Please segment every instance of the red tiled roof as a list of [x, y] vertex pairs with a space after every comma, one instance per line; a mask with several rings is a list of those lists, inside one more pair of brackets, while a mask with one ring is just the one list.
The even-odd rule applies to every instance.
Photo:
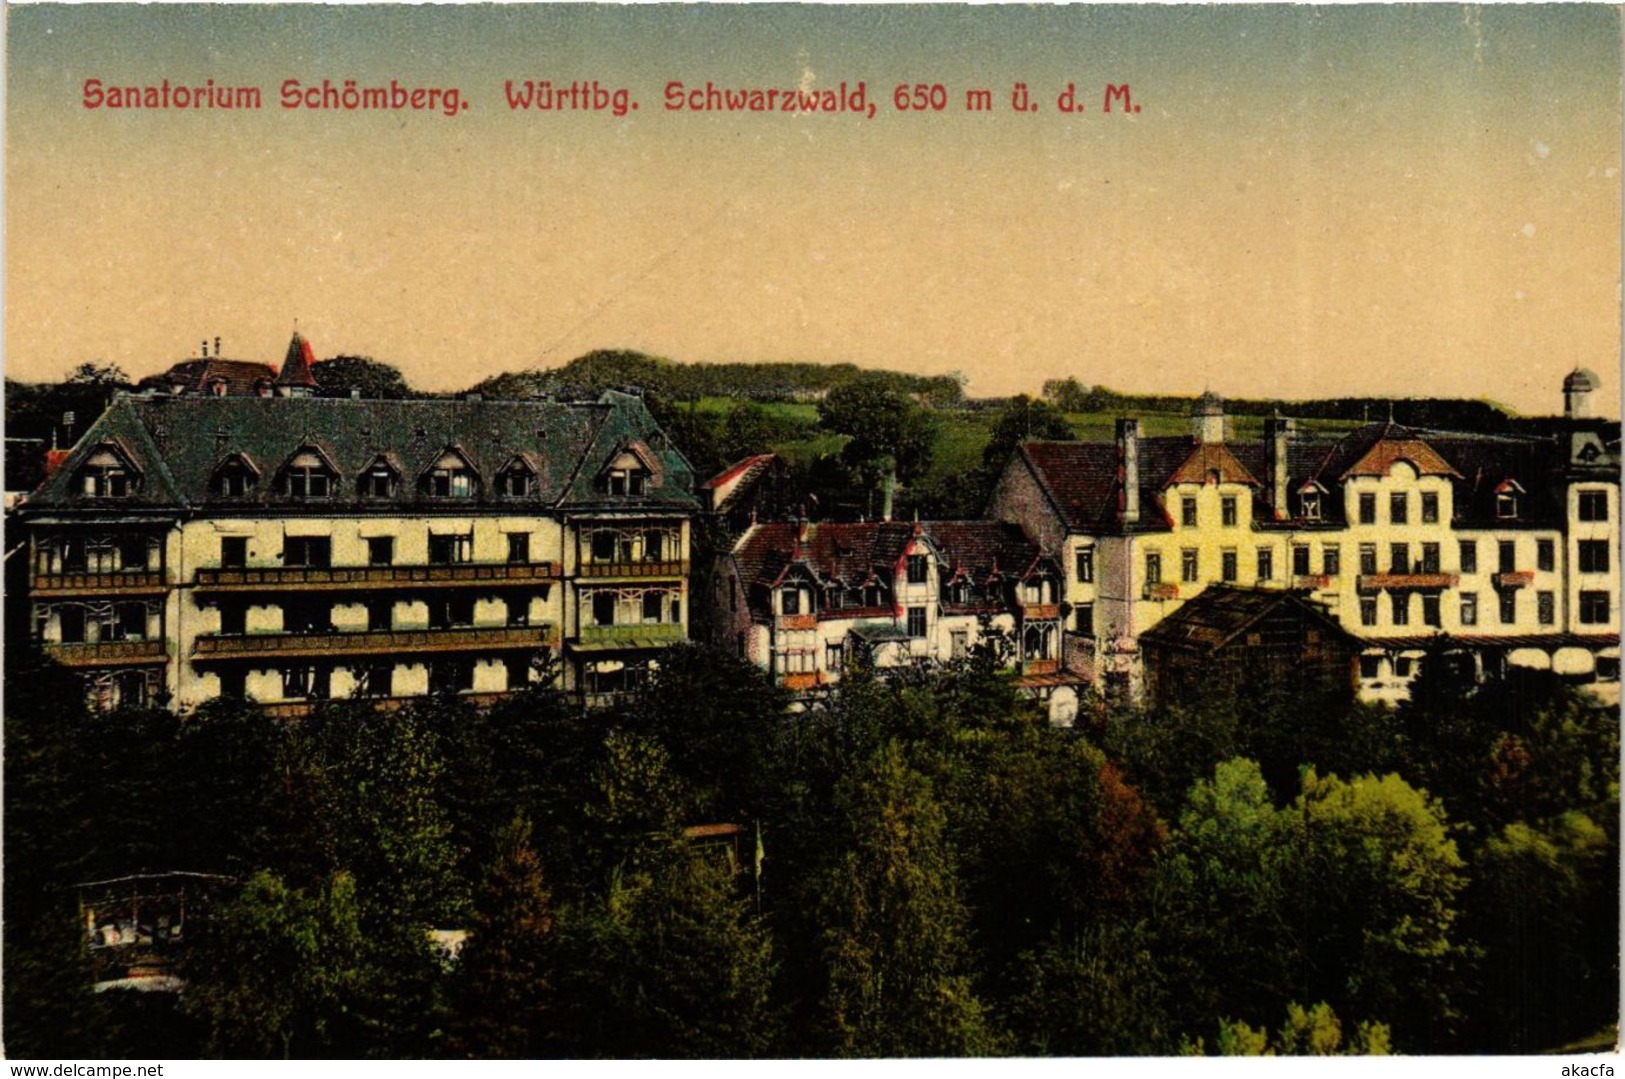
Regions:
[[1219, 482], [1260, 486], [1259, 482], [1224, 444], [1204, 443], [1198, 445], [1185, 461], [1170, 474], [1163, 486], [1184, 483], [1203, 484], [1212, 475], [1216, 474]]
[[189, 360], [173, 365], [167, 372], [141, 379], [137, 388], [168, 391], [172, 386], [181, 385], [184, 392], [200, 394], [212, 393], [211, 384], [219, 381], [225, 385], [227, 396], [257, 396], [259, 385], [273, 382], [277, 373], [272, 366], [258, 362], [211, 358]]

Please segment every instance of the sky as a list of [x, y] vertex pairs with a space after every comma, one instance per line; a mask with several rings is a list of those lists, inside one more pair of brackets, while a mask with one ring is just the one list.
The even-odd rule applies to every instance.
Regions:
[[[1060, 7], [532, 6], [417, 7], [12, 5], [6, 21], [5, 372], [11, 379], [55, 379], [83, 361], [115, 363], [137, 378], [189, 357], [218, 335], [227, 357], [279, 363], [296, 324], [320, 357], [358, 353], [394, 364], [420, 389], [456, 391], [500, 371], [560, 365], [593, 348], [632, 348], [680, 361], [813, 361], [967, 376], [970, 394], [1037, 393], [1045, 379], [1069, 377], [1126, 391], [1296, 397], [1353, 395], [1485, 397], [1529, 414], [1558, 411], [1563, 374], [1582, 365], [1604, 376], [1604, 413], [1619, 414], [1622, 32], [1611, 6]], [[865, 90], [875, 115], [668, 111], [667, 84]], [[283, 83], [459, 89], [463, 111], [282, 108]], [[89, 79], [108, 87], [257, 86], [259, 110], [87, 108]], [[529, 81], [625, 88], [637, 110], [512, 110], [504, 86]], [[942, 86], [943, 111], [896, 109], [894, 92], [917, 84]], [[1127, 85], [1137, 110], [1101, 111], [1105, 86]], [[1085, 111], [1063, 114], [1056, 99], [1071, 83]], [[965, 108], [972, 89], [991, 90], [991, 110]], [[1011, 108], [1020, 81], [1037, 110]]]

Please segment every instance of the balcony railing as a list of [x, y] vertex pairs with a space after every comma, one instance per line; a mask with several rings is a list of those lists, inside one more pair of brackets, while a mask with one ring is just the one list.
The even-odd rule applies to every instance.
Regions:
[[1153, 584], [1148, 584], [1143, 588], [1143, 599], [1161, 601], [1179, 598], [1179, 585], [1171, 582], [1160, 582]]
[[37, 573], [32, 577], [32, 593], [38, 596], [162, 594], [168, 587], [165, 571], [133, 570], [120, 570], [108, 572], [85, 572]]
[[418, 566], [223, 568], [197, 570], [195, 580], [198, 589], [227, 591], [293, 588], [318, 589], [395, 588], [470, 584], [518, 585], [557, 580], [557, 566], [550, 562], [535, 563], [470, 563]]
[[828, 676], [822, 672], [789, 672], [779, 675], [780, 686], [792, 692], [802, 692], [814, 689], [821, 685], [827, 684]]
[[684, 560], [641, 561], [628, 560], [603, 562], [595, 561], [582, 561], [578, 568], [578, 575], [583, 578], [599, 579], [622, 578], [659, 578], [686, 577], [689, 573], [689, 562]]
[[1326, 574], [1297, 574], [1292, 577], [1291, 589], [1299, 591], [1317, 591], [1331, 587], [1332, 577]]
[[71, 667], [91, 667], [146, 664], [166, 661], [167, 649], [165, 640], [147, 640], [88, 643], [47, 643], [43, 647], [46, 654], [61, 664]]
[[1493, 584], [1495, 588], [1504, 590], [1525, 588], [1533, 583], [1535, 575], [1533, 571], [1511, 571], [1498, 573], [1493, 576]]
[[1055, 620], [1061, 618], [1059, 604], [1033, 604], [1023, 603], [1020, 607], [1022, 619], [1026, 621], [1032, 621]]
[[1362, 574], [1357, 579], [1357, 588], [1360, 592], [1438, 590], [1454, 587], [1460, 578], [1456, 575], [1437, 572], [1416, 572], [1412, 573], [1388, 573]]
[[685, 639], [684, 627], [679, 623], [653, 623], [649, 624], [629, 623], [612, 625], [585, 625], [580, 628], [579, 640], [582, 645], [633, 647], [660, 647], [681, 642]]
[[807, 614], [781, 615], [778, 619], [778, 628], [786, 631], [809, 630], [816, 630], [819, 617], [815, 614]]
[[196, 638], [193, 653], [196, 660], [268, 656], [289, 658], [339, 655], [390, 654], [539, 648], [552, 642], [551, 626], [545, 625], [518, 627], [481, 627], [353, 632], [287, 633], [234, 636], [207, 635]]
[[1023, 675], [1053, 675], [1059, 673], [1061, 666], [1059, 659], [1029, 659], [1022, 662], [1021, 669]]

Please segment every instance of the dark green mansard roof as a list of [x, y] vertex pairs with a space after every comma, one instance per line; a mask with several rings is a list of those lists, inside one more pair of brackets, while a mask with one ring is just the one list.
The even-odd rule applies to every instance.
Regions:
[[[117, 399], [27, 503], [29, 513], [77, 508], [214, 511], [331, 512], [336, 505], [365, 512], [444, 509], [466, 513], [469, 506], [697, 510], [691, 465], [663, 433], [639, 397], [610, 391], [594, 402], [443, 400], [417, 401], [332, 399], [133, 396]], [[119, 498], [85, 494], [81, 470], [94, 457], [109, 450], [137, 474], [129, 492]], [[335, 474], [328, 497], [290, 496], [280, 474], [296, 455], [313, 451]], [[476, 477], [467, 497], [436, 497], [422, 479], [447, 453], [457, 454]], [[605, 476], [613, 461], [629, 453], [649, 475], [643, 494], [611, 495]], [[359, 478], [382, 460], [399, 476], [391, 498], [362, 497]], [[534, 476], [528, 494], [499, 493], [498, 476], [519, 463]], [[218, 476], [222, 467], [245, 469], [255, 480], [241, 496], [223, 492]]]

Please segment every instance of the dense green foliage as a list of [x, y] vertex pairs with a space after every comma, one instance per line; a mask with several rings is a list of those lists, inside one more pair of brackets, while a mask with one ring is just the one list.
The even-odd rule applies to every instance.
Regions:
[[[1617, 998], [1618, 721], [1546, 675], [1477, 689], [1439, 658], [1409, 705], [1391, 712], [1282, 695], [1134, 708], [1088, 701], [1076, 729], [1053, 730], [1002, 674], [996, 647], [936, 670], [852, 671], [828, 698], [800, 713], [749, 663], [693, 645], [669, 649], [650, 688], [615, 711], [586, 713], [546, 682], [485, 710], [443, 697], [386, 713], [340, 702], [288, 721], [227, 701], [180, 718], [152, 710], [93, 715], [77, 703], [70, 677], [13, 642], [7, 671], [38, 692], [12, 696], [6, 716], [5, 976], [7, 1049], [12, 1055], [654, 1057], [1535, 1051], [1558, 1046], [1605, 1026]], [[231, 880], [189, 916], [183, 995], [88, 992], [99, 959], [79, 936], [73, 885], [159, 866], [220, 873]], [[465, 932], [460, 953], [436, 946]]]

